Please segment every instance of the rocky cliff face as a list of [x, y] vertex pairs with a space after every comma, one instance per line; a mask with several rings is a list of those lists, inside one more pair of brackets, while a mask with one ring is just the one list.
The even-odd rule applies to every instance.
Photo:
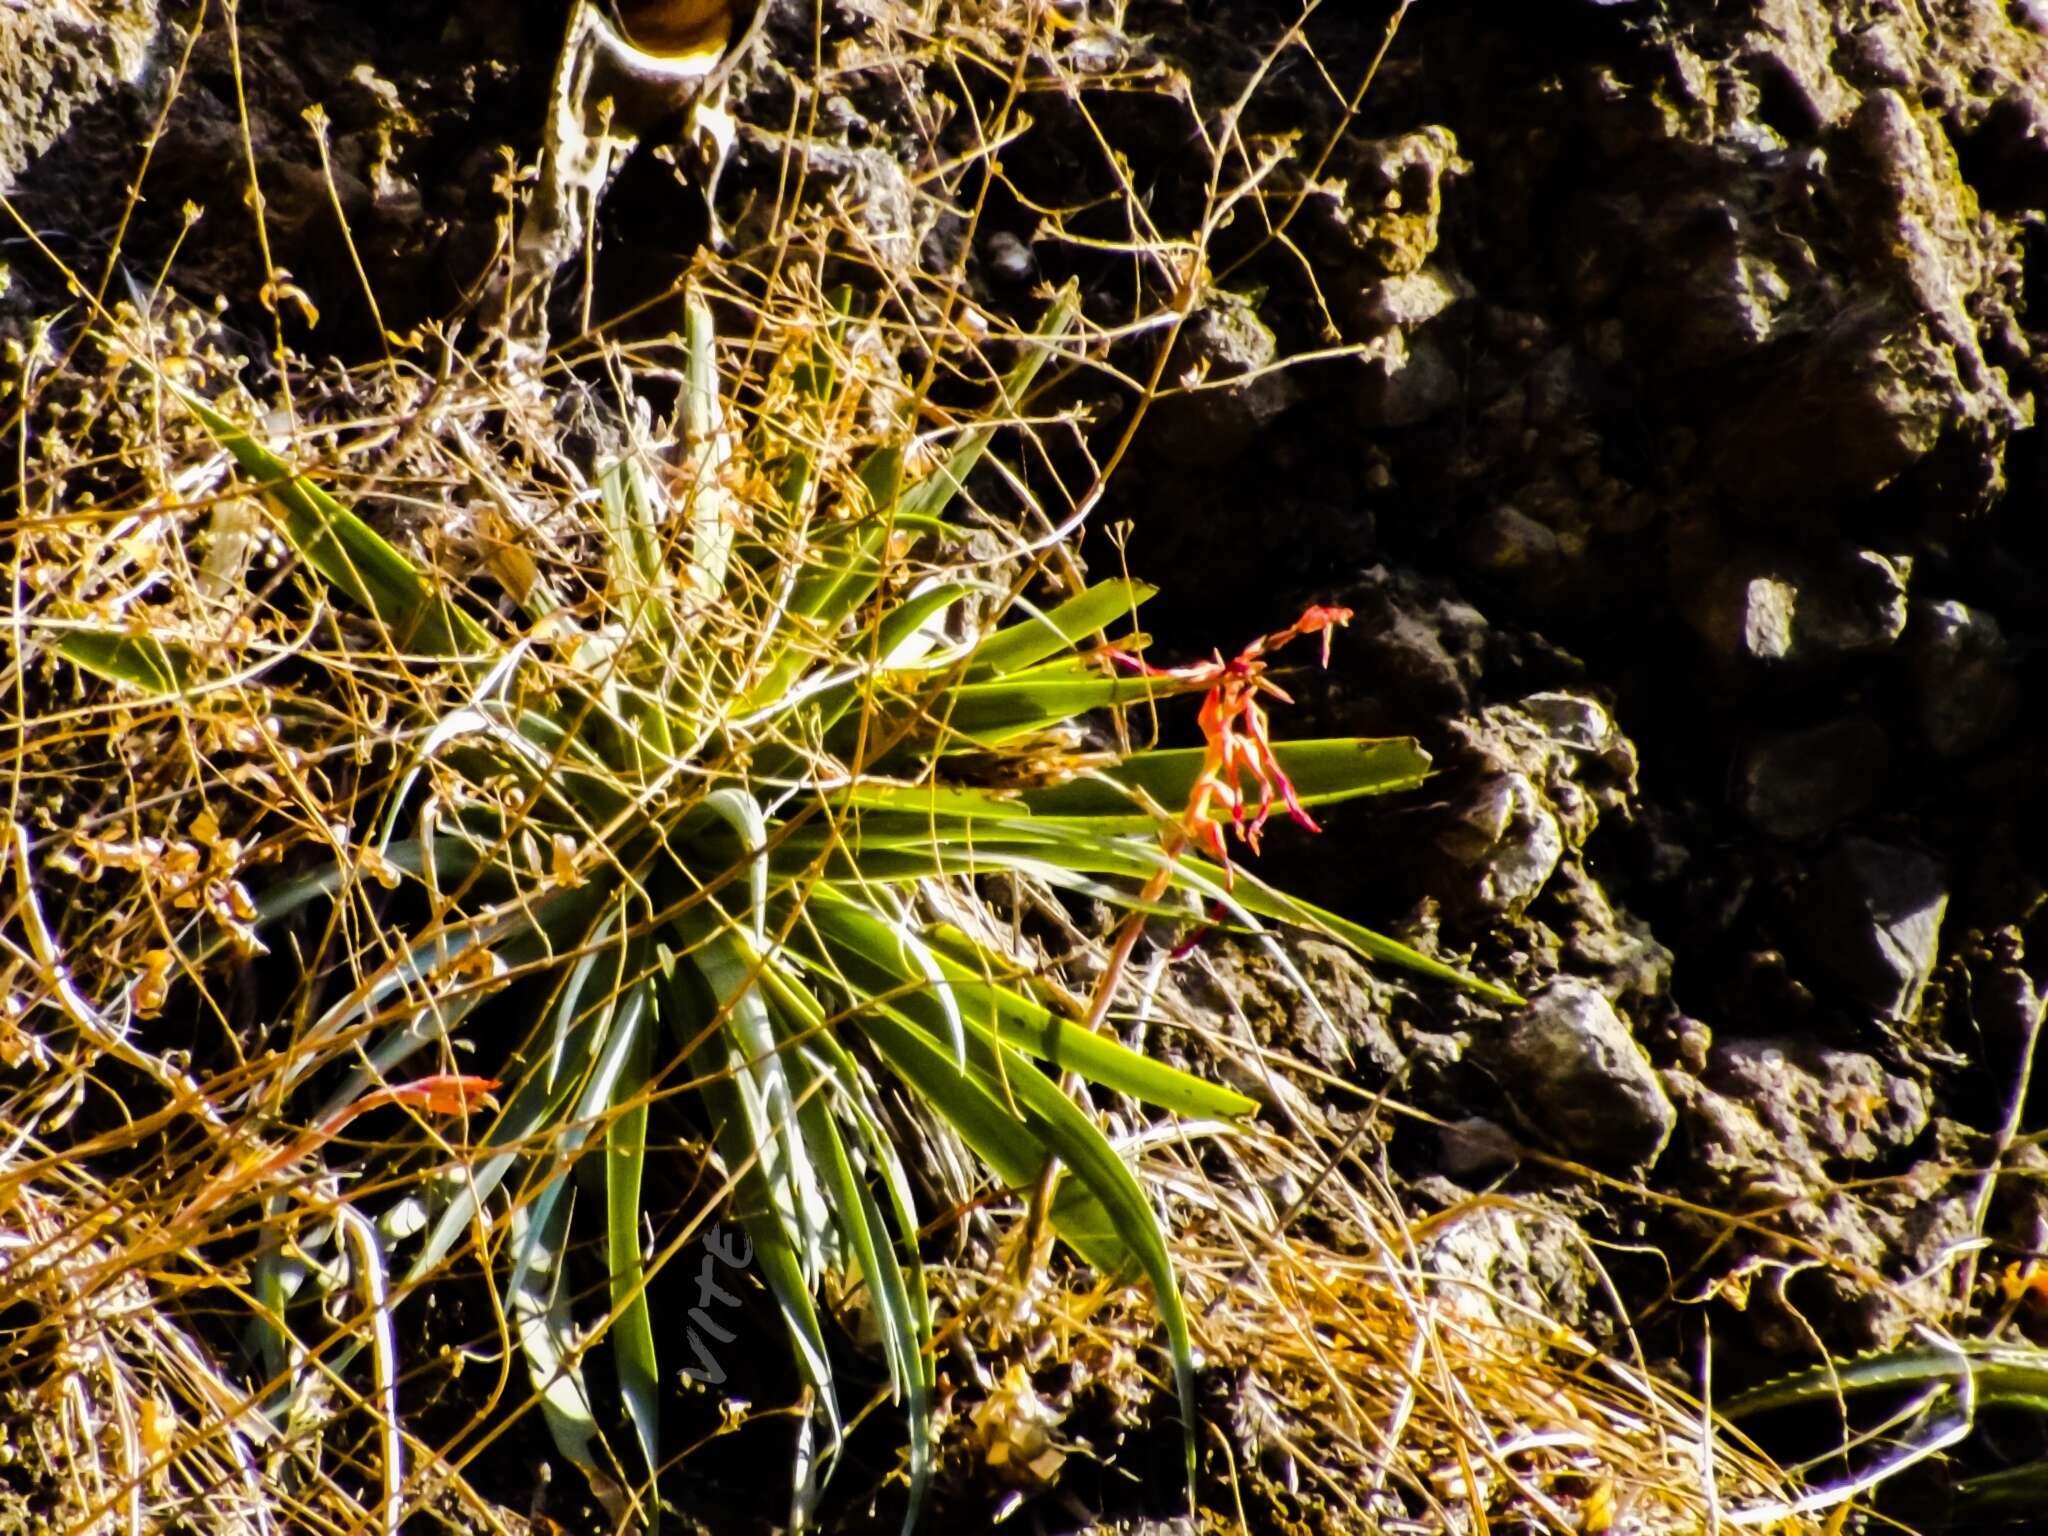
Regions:
[[124, 0], [104, 6], [91, 7], [60, 2], [38, 7], [13, 7], [0, 17], [0, 194], [8, 191], [22, 172], [62, 138], [80, 109], [99, 101], [118, 86], [135, 83], [147, 65], [158, 28], [157, 8], [150, 0]]
[[[1339, 832], [1371, 852], [1344, 872], [1301, 868], [1356, 905], [1412, 903], [1417, 929], [1499, 965], [1537, 1004], [1517, 1019], [1400, 1008], [1422, 1101], [1452, 1117], [1478, 1115], [1556, 1152], [1739, 1209], [1774, 1205], [1786, 1239], [1847, 1260], [1865, 1279], [1811, 1273], [1731, 1325], [1783, 1344], [1800, 1314], [1845, 1348], [1894, 1342], [1915, 1306], [1949, 1309], [1954, 1245], [1976, 1234], [1970, 1165], [2006, 1107], [2032, 1002], [2023, 959], [2043, 896], [2038, 650], [2044, 461], [2035, 427], [2041, 206], [2048, 197], [2048, 15], [2002, 3], [1644, 3], [1418, 7], [1407, 16], [1359, 121], [1312, 184], [1294, 232], [1316, 279], [1259, 256], [1264, 351], [1286, 354], [1340, 337], [1361, 354], [1289, 375], [1292, 394], [1244, 432], [1244, 405], [1160, 423], [1134, 549], [1156, 549], [1187, 629], [1262, 587], [1352, 602], [1362, 617], [1319, 708], [1356, 729], [1424, 729], [1446, 770], [1432, 805]], [[1157, 7], [1149, 35], [1196, 73], [1242, 69], [1255, 45], [1220, 4], [1177, 33]], [[2003, 1186], [1990, 1234], [2024, 1252], [2041, 1241], [2039, 1203]], [[1360, 15], [1309, 29], [1325, 59], [1370, 57], [1380, 18]], [[1311, 142], [1337, 103], [1305, 85], [1298, 105]], [[1676, 1258], [1709, 1234], [1650, 1219]], [[1232, 443], [1220, 470], [1183, 438]], [[1879, 1300], [1869, 1276], [1913, 1283]]]
[[[1215, 245], [1217, 292], [1181, 341], [1207, 388], [1161, 403], [1103, 517], [1132, 520], [1132, 564], [1163, 583], [1161, 637], [1191, 650], [1238, 644], [1316, 598], [1358, 609], [1328, 680], [1302, 679], [1304, 725], [1423, 735], [1444, 773], [1400, 810], [1339, 817], [1322, 845], [1274, 854], [1285, 876], [1530, 994], [1522, 1014], [1349, 978], [1356, 1037], [1314, 1048], [1373, 1087], [1394, 1080], [1454, 1130], [1401, 1136], [1397, 1155], [1425, 1201], [1493, 1183], [1529, 1148], [1724, 1209], [1761, 1212], [1762, 1238], [1626, 1196], [1586, 1210], [1595, 1231], [1665, 1247], [1685, 1295], [1723, 1294], [1718, 1323], [1776, 1349], [1892, 1343], [1918, 1310], [1959, 1320], [1954, 1255], [1982, 1227], [2002, 1259], [2048, 1246], [2048, 1203], [2017, 1180], [1983, 1198], [1967, 1172], [1991, 1152], [2031, 1027], [2048, 876], [2041, 641], [2048, 635], [2048, 459], [2036, 424], [2048, 192], [2048, 7], [2031, 0], [1434, 0], [1409, 10], [1355, 118], [1345, 104], [1383, 40], [1385, 6], [1327, 4], [1256, 96], [1238, 124], [1253, 143], [1294, 132], [1298, 151]], [[486, 24], [471, 9], [276, 0], [241, 17], [277, 259], [327, 320], [301, 339], [345, 351], [364, 342], [356, 274], [339, 249], [303, 108], [326, 105], [337, 191], [400, 324], [456, 301], [481, 267], [505, 196], [498, 142], [530, 157], [560, 11], [538, 1]], [[1195, 208], [1183, 98], [1119, 91], [1118, 80], [1176, 73], [1203, 103], [1227, 102], [1283, 39], [1260, 0], [1146, 0], [1078, 7], [1056, 41], [1078, 93], [1026, 92], [1037, 123], [971, 236], [914, 181], [945, 78], [861, 68], [856, 55], [887, 7], [827, 0], [822, 35], [853, 61], [813, 83], [810, 8], [777, 0], [763, 48], [737, 81], [742, 134], [726, 193], [744, 238], [746, 191], [774, 173], [790, 103], [821, 106], [813, 174], [857, 193], [884, 253], [958, 261], [983, 303], [1020, 305], [1038, 280], [1107, 269], [1033, 209], [1088, 197], [1086, 137], [1107, 124], [1168, 233]], [[182, 196], [206, 204], [179, 277], [258, 331], [241, 195], [222, 189], [241, 136], [218, 28], [186, 65], [167, 21], [143, 64], [146, 10], [101, 22], [0, 13], [0, 175], [30, 223], [86, 256], [119, 216], [122, 148], [179, 87], [128, 261], [143, 272], [170, 247]], [[681, 264], [699, 227], [676, 178], [643, 160], [620, 185], [641, 210], [624, 276]], [[58, 292], [49, 274], [12, 255], [18, 316]], [[1638, 1299], [1657, 1294], [1667, 1271], [1622, 1268]], [[1522, 1181], [1563, 1190], [1572, 1178], [1530, 1163]]]

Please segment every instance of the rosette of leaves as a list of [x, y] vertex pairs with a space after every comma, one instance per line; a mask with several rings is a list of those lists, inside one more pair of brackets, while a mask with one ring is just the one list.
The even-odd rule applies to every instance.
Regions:
[[[685, 438], [696, 479], [660, 495], [649, 462], [630, 455], [604, 474], [593, 561], [582, 572], [502, 567], [517, 619], [447, 588], [318, 484], [207, 403], [185, 398], [266, 505], [316, 599], [352, 611], [384, 667], [441, 676], [443, 703], [407, 724], [384, 805], [348, 835], [353, 869], [319, 868], [262, 896], [256, 929], [333, 895], [361, 869], [418, 886], [428, 918], [296, 1042], [311, 1063], [345, 1040], [356, 1064], [328, 1112], [463, 1030], [465, 1019], [516, 981], [531, 1025], [501, 1073], [503, 1103], [463, 1181], [446, 1189], [409, 1265], [416, 1280], [444, 1261], [480, 1217], [510, 1205], [500, 1282], [557, 1444], [596, 1477], [601, 1439], [582, 1383], [579, 1328], [560, 1287], [578, 1159], [601, 1160], [611, 1359], [645, 1467], [658, 1468], [661, 1336], [647, 1302], [641, 1202], [650, 1092], [687, 1083], [698, 1096], [758, 1273], [775, 1297], [826, 1438], [823, 1454], [800, 1458], [795, 1519], [806, 1518], [842, 1423], [818, 1293], [826, 1275], [863, 1287], [908, 1432], [911, 1520], [931, 1475], [932, 1310], [919, 1261], [914, 1187], [875, 1096], [888, 1073], [1010, 1188], [1030, 1188], [1053, 1158], [1064, 1171], [1049, 1211], [1052, 1230], [1093, 1267], [1150, 1282], [1195, 1454], [1190, 1336], [1158, 1214], [1063, 1073], [1176, 1115], [1239, 1117], [1255, 1102], [1085, 1029], [997, 954], [918, 899], [928, 884], [1008, 871], [1127, 909], [1161, 887], [1160, 912], [1207, 911], [1244, 930], [1291, 924], [1457, 986], [1490, 987], [1163, 837], [1203, 769], [1202, 748], [1071, 754], [1086, 719], [1185, 689], [1170, 676], [1118, 674], [1094, 640], [1151, 595], [1131, 580], [1102, 581], [1040, 608], [962, 558], [946, 512], [1073, 323], [1072, 295], [1059, 297], [986, 408], [914, 479], [904, 471], [912, 433], [864, 447], [833, 474], [822, 449], [855, 413], [831, 328], [755, 401], [743, 430], [718, 385], [709, 311], [690, 303]], [[1428, 761], [1411, 740], [1277, 743], [1276, 759], [1306, 806], [1415, 785]], [[160, 637], [72, 628], [58, 648], [84, 669], [166, 698], [209, 686], [205, 656]], [[257, 1293], [283, 1315], [282, 1271], [274, 1256], [258, 1266]], [[203, 964], [208, 940], [190, 936], [185, 957]]]

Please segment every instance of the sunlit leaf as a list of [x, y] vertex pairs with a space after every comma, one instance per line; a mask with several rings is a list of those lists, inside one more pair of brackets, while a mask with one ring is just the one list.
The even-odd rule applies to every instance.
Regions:
[[1151, 585], [1119, 579], [1096, 584], [1042, 614], [1035, 613], [986, 637], [972, 653], [966, 675], [969, 680], [1008, 675], [1063, 652], [1128, 615], [1158, 591]]
[[397, 642], [428, 655], [480, 654], [493, 648], [488, 632], [445, 597], [435, 593], [416, 567], [358, 517], [312, 480], [258, 443], [249, 433], [195, 395], [180, 391], [180, 397], [257, 485], [293, 547], [322, 576], [386, 626]]
[[[646, 1153], [648, 1109], [646, 1097], [652, 1059], [652, 1020], [645, 1005], [623, 1012], [617, 1027], [625, 1037], [623, 1064], [612, 1089], [605, 1143], [605, 1177], [607, 1220], [607, 1263], [614, 1320], [611, 1337], [621, 1392], [651, 1480], [661, 1467], [659, 1435], [660, 1375], [640, 1237], [642, 1172]], [[659, 1501], [649, 1497], [649, 1530], [654, 1528]], [[647, 982], [635, 983], [636, 993], [644, 992]]]
[[194, 657], [187, 647], [167, 644], [156, 637], [88, 628], [68, 628], [55, 643], [57, 652], [76, 666], [95, 675], [151, 695], [174, 696], [188, 686], [197, 671]]

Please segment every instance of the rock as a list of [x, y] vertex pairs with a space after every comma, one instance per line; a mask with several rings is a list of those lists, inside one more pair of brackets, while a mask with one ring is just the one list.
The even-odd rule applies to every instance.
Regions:
[[[885, 272], [902, 273], [914, 270], [928, 243], [938, 240], [943, 215], [891, 151], [878, 147], [835, 144], [821, 138], [803, 141], [795, 158], [821, 186], [834, 186], [855, 220], [871, 257]], [[735, 229], [735, 238], [752, 237], [773, 215], [750, 209], [750, 217]]]
[[1717, 600], [1696, 626], [1720, 655], [1775, 662], [1789, 656], [1793, 646], [1793, 628], [1799, 589], [1782, 576], [1759, 574], [1730, 577], [1720, 584]]
[[1952, 431], [1965, 422], [2000, 433], [2032, 425], [2031, 400], [2012, 391], [2006, 370], [1987, 357], [1984, 344], [1992, 337], [1971, 302], [1975, 294], [1991, 285], [1998, 255], [1987, 243], [1979, 203], [1965, 182], [1944, 124], [1927, 107], [1911, 104], [1899, 90], [1873, 90], [1850, 122], [1851, 131], [1872, 162], [1887, 197], [1891, 239], [1888, 251], [1925, 324], [1944, 401], [1945, 430]]
[[1461, 1031], [1444, 1033], [1433, 1030], [1416, 1029], [1409, 1032], [1406, 1040], [1408, 1083], [1419, 1100], [1437, 1105], [1455, 1114], [1454, 1107], [1470, 1101], [1464, 1083], [1464, 1065], [1472, 1044], [1469, 1035]]
[[1577, 752], [1601, 756], [1619, 754], [1609, 760], [1624, 775], [1632, 778], [1636, 767], [1633, 751], [1623, 739], [1607, 709], [1591, 698], [1566, 692], [1546, 692], [1526, 696], [1518, 703], [1521, 710], [1539, 725], [1552, 742]]
[[[31, 225], [76, 230], [86, 239], [73, 256], [94, 268], [106, 254], [96, 245], [123, 226], [121, 262], [132, 274], [160, 274], [165, 290], [204, 304], [219, 295], [230, 303], [222, 323], [243, 335], [238, 351], [260, 353], [253, 339], [283, 322], [286, 336], [322, 358], [383, 355], [383, 327], [399, 332], [478, 298], [474, 288], [503, 253], [508, 146], [531, 165], [546, 119], [545, 92], [563, 36], [560, 20], [543, 32], [514, 7], [460, 7], [436, 13], [310, 0], [273, 0], [240, 7], [238, 27], [223, 26], [217, 7], [170, 7], [157, 0], [34, 0], [0, 7], [0, 81], [23, 64], [10, 30], [25, 13], [31, 34], [94, 16], [91, 47], [73, 61], [106, 100], [73, 116], [61, 140], [16, 177], [10, 196]], [[0, 139], [45, 115], [42, 98], [23, 111], [0, 90]], [[268, 249], [252, 238], [248, 156], [260, 175]], [[129, 205], [141, 142], [157, 134], [141, 196]], [[675, 183], [675, 169], [648, 160], [641, 183]], [[324, 113], [325, 155], [311, 125], [315, 105]], [[71, 82], [49, 86], [48, 101], [71, 101]], [[51, 278], [24, 261], [32, 283], [49, 291]], [[663, 243], [648, 239], [635, 254], [652, 259]], [[278, 293], [303, 292], [306, 303], [276, 303]], [[186, 57], [180, 27], [195, 34]]]
[[1411, 337], [1399, 328], [1389, 331], [1370, 352], [1363, 383], [1357, 396], [1359, 421], [1369, 428], [1390, 428], [1416, 425], [1456, 402], [1461, 387], [1457, 369], [1443, 349], [1428, 337]]
[[1455, 732], [1482, 770], [1454, 803], [1452, 820], [1437, 831], [1437, 844], [1457, 868], [1458, 886], [1440, 891], [1439, 897], [1465, 913], [1493, 920], [1518, 918], [1543, 890], [1568, 850], [1582, 846], [1604, 811], [1624, 811], [1637, 768], [1633, 750], [1598, 701], [1561, 691], [1531, 695], [1516, 706], [1492, 706], [1476, 722], [1457, 722]]
[[1363, 732], [1398, 733], [1403, 719], [1462, 714], [1470, 708], [1472, 682], [1483, 669], [1490, 636], [1489, 622], [1477, 609], [1410, 574], [1375, 566], [1341, 596], [1356, 614], [1333, 663], [1333, 675], [1343, 684], [1354, 674], [1368, 685], [1362, 703], [1371, 711], [1358, 727]]
[[39, 0], [26, 6], [0, 6], [0, 196], [12, 190], [16, 177], [65, 133], [75, 113], [116, 85], [136, 82], [144, 69], [158, 25], [156, 0], [119, 0], [88, 7]]
[[1502, 505], [1482, 513], [1466, 527], [1462, 542], [1464, 555], [1477, 567], [1498, 574], [1553, 575], [1561, 560], [1561, 545], [1557, 532], [1511, 505]]
[[1440, 344], [1414, 333], [1473, 292], [1470, 284], [1445, 262], [1430, 260], [1440, 241], [1444, 184], [1471, 168], [1458, 156], [1455, 137], [1445, 128], [1431, 127], [1390, 139], [1347, 142], [1331, 172], [1304, 188], [1300, 236], [1338, 295], [1337, 314], [1349, 339], [1362, 343], [1363, 377], [1356, 396], [1359, 418], [1368, 427], [1406, 427], [1426, 420], [1459, 398], [1461, 368]]
[[1584, 1319], [1592, 1293], [1584, 1243], [1571, 1222], [1529, 1209], [1509, 1209], [1481, 1205], [1446, 1222], [1420, 1244], [1420, 1268], [1446, 1282], [1431, 1289], [1444, 1306], [1486, 1328], [1527, 1337], [1527, 1318], [1542, 1317], [1573, 1328]]
[[1520, 1150], [1512, 1136], [1495, 1121], [1476, 1115], [1441, 1126], [1438, 1131], [1440, 1162], [1443, 1171], [1452, 1177], [1461, 1179], [1474, 1174], [1493, 1172], [1520, 1161]]
[[1740, 757], [1735, 778], [1735, 799], [1745, 819], [1777, 839], [1800, 840], [1817, 836], [1878, 804], [1886, 778], [1889, 747], [1885, 731], [1869, 717], [1851, 717], [1804, 729], [1772, 734], [1753, 742]]
[[1219, 289], [1183, 328], [1169, 372], [1184, 392], [1167, 396], [1154, 407], [1155, 423], [1151, 451], [1180, 465], [1211, 466], [1236, 460], [1250, 440], [1297, 400], [1297, 391], [1291, 371], [1273, 366], [1280, 354], [1277, 339], [1248, 299]]
[[[1775, 1225], [1804, 1249], [1833, 1261], [1816, 1276], [1818, 1293], [1794, 1304], [1774, 1287], [1753, 1298], [1740, 1268], [1713, 1288], [1742, 1300], [1760, 1345], [1772, 1351], [1797, 1350], [1817, 1325], [1833, 1347], [1850, 1350], [1886, 1347], [1901, 1338], [1917, 1316], [1946, 1305], [1957, 1239], [1969, 1235], [1968, 1201], [1946, 1172], [1960, 1161], [1949, 1147], [1931, 1146], [1929, 1160], [1854, 1197], [1844, 1191], [1844, 1182], [1904, 1154], [1926, 1137], [1932, 1123], [1930, 1096], [1918, 1081], [1886, 1070], [1874, 1057], [1789, 1037], [1727, 1039], [1715, 1045], [1701, 1074], [1667, 1073], [1664, 1079], [1681, 1112], [1682, 1181], [1719, 1209], [1770, 1209]], [[1853, 1271], [1891, 1274], [1891, 1286], [1871, 1289]], [[1709, 1242], [1722, 1232], [1717, 1220], [1701, 1224]]]
[[987, 236], [982, 242], [980, 255], [984, 268], [993, 276], [1005, 282], [1021, 284], [1031, 281], [1037, 273], [1036, 259], [1026, 241], [1008, 230], [997, 230]]
[[1237, 1017], [1260, 1046], [1311, 1061], [1361, 1082], [1385, 1083], [1402, 1073], [1405, 1057], [1386, 1025], [1394, 987], [1347, 950], [1327, 941], [1290, 934], [1275, 938], [1285, 964], [1264, 946], [1223, 939], [1204, 947], [1205, 964], [1176, 967], [1174, 985], [1187, 996], [1189, 1019], [1211, 1019], [1219, 1015]]
[[1705, 1023], [1680, 1014], [1667, 1027], [1680, 1066], [1687, 1072], [1698, 1074], [1706, 1070], [1713, 1043], [1712, 1031]]
[[1952, 600], [1916, 604], [1914, 612], [1911, 668], [1917, 717], [1928, 746], [1941, 757], [1961, 757], [1982, 749], [2000, 737], [2018, 712], [2021, 691], [2009, 665], [2007, 646], [1995, 618], [1983, 611]]
[[1949, 896], [1945, 871], [1939, 862], [1923, 852], [1861, 837], [1843, 839], [1799, 890], [1797, 915], [1811, 963], [1857, 1000], [1888, 1021], [1909, 1021], [1916, 1016], [1922, 994], [1937, 959], [1940, 931]]
[[1630, 1169], [1653, 1163], [1662, 1152], [1676, 1123], [1676, 1112], [1653, 1067], [1603, 993], [1581, 982], [1561, 978], [1529, 1003], [1486, 1057], [1517, 1111], [1571, 1156], [1603, 1168]]
[[1759, 354], [1747, 387], [1723, 400], [1708, 435], [1706, 463], [1718, 482], [1754, 515], [1868, 497], [1952, 445], [1952, 466], [1966, 466], [1955, 490], [1980, 503], [2000, 485], [2003, 441], [2032, 421], [2031, 401], [1993, 358], [2005, 306], [2001, 274], [2016, 259], [2004, 233], [1984, 223], [1942, 119], [1892, 86], [1882, 84], [1861, 99], [1831, 149], [1839, 168], [1816, 162], [1811, 174], [1837, 181], [1852, 175], [1859, 185], [1861, 271], [1825, 242], [1810, 246], [1790, 272], [1806, 269], [1788, 304], [1799, 323], [1778, 326], [1773, 342], [1800, 331], [1799, 345]]
[[[1878, 326], [1868, 315], [1852, 312], [1795, 352], [1758, 389], [1730, 402], [1708, 442], [1707, 468], [1730, 497], [1759, 517], [1792, 504], [1836, 506], [1880, 491], [1929, 454], [1939, 442], [1951, 405], [1940, 375], [1947, 370], [1937, 342], [1917, 328], [1903, 335]], [[1826, 402], [1819, 413], [1802, 407], [1815, 400]]]
[[1925, 1089], [1912, 1079], [1888, 1073], [1871, 1055], [1828, 1048], [1809, 1041], [1777, 1038], [1723, 1040], [1710, 1051], [1704, 1077], [1707, 1087], [1738, 1104], [1770, 1138], [1781, 1167], [1794, 1166], [1809, 1188], [1822, 1188], [1828, 1177], [1827, 1163], [1836, 1160], [1865, 1161], [1912, 1143], [1928, 1125], [1931, 1107]]
[[1912, 562], [1865, 549], [1847, 551], [1841, 558], [1819, 567], [1806, 583], [1806, 597], [1794, 625], [1794, 654], [1842, 657], [1869, 654], [1889, 649], [1904, 632], [1908, 619], [1907, 586]]
[[1452, 305], [1471, 295], [1470, 285], [1446, 269], [1431, 263], [1413, 272], [1393, 275], [1369, 285], [1361, 292], [1359, 314], [1372, 325], [1387, 327], [1414, 327], [1436, 318]]
[[1456, 137], [1447, 127], [1431, 126], [1388, 139], [1347, 140], [1331, 174], [1306, 190], [1302, 220], [1304, 241], [1331, 261], [1325, 271], [1360, 273], [1358, 309], [1365, 312], [1379, 299], [1382, 279], [1420, 274], [1439, 243], [1445, 184], [1472, 169], [1459, 155]]
[[1716, 535], [1708, 535], [1698, 543], [1682, 538], [1674, 543], [1674, 574], [1684, 598], [1685, 617], [1720, 659], [1809, 668], [1890, 649], [1905, 631], [1908, 617], [1907, 588], [1912, 562], [1867, 549], [1849, 549], [1825, 560], [1797, 553], [1729, 546]]
[[1667, 995], [1673, 962], [1672, 951], [1657, 939], [1649, 923], [1615, 904], [1580, 859], [1573, 857], [1562, 861], [1545, 897], [1547, 925], [1557, 930], [1570, 971], [1577, 975], [1596, 978], [1602, 991], [1618, 1003], [1651, 1002]]
[[1364, 287], [1355, 308], [1355, 330], [1375, 334], [1366, 351], [1365, 379], [1357, 397], [1360, 422], [1371, 428], [1400, 427], [1417, 424], [1457, 401], [1461, 387], [1458, 365], [1436, 340], [1413, 333], [1472, 292], [1469, 284], [1449, 270], [1433, 263], [1411, 272], [1397, 272]]
[[1565, 849], [1564, 833], [1529, 776], [1519, 773], [1492, 774], [1480, 781], [1458, 806], [1457, 819], [1438, 836], [1444, 851], [1471, 871], [1472, 883], [1466, 893], [1472, 903], [1510, 921], [1520, 916], [1554, 872]]

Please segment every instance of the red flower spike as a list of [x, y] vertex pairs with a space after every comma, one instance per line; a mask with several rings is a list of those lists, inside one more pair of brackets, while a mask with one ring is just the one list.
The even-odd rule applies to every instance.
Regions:
[[476, 1107], [497, 1108], [490, 1092], [499, 1086], [498, 1079], [447, 1073], [431, 1075], [402, 1084], [378, 1086], [329, 1117], [326, 1121], [304, 1133], [298, 1140], [245, 1169], [232, 1170], [203, 1189], [180, 1211], [178, 1222], [190, 1221], [216, 1208], [229, 1197], [265, 1181], [331, 1141], [356, 1118], [375, 1109], [402, 1103], [436, 1115], [462, 1115]]
[[435, 1074], [406, 1083], [375, 1090], [358, 1103], [365, 1108], [390, 1103], [409, 1103], [426, 1112], [441, 1115], [465, 1114], [473, 1107], [496, 1108], [490, 1093], [500, 1085], [496, 1079], [457, 1074]]
[[[1257, 639], [1227, 662], [1218, 653], [1209, 660], [1175, 668], [1155, 668], [1132, 654], [1112, 649], [1106, 653], [1113, 663], [1144, 675], [1169, 678], [1208, 687], [1197, 719], [1207, 742], [1205, 757], [1182, 818], [1183, 834], [1211, 852], [1224, 867], [1227, 879], [1235, 878], [1220, 818], [1225, 810], [1240, 839], [1257, 852], [1262, 831], [1277, 793], [1292, 819], [1309, 831], [1320, 831], [1283, 770], [1270, 740], [1268, 716], [1259, 701], [1261, 694], [1290, 703], [1288, 695], [1265, 677], [1265, 655], [1308, 633], [1322, 636], [1322, 664], [1328, 665], [1333, 630], [1350, 622], [1352, 610], [1339, 606], [1311, 605], [1291, 627]], [[1247, 771], [1259, 788], [1258, 806], [1248, 821], [1243, 776]]]
[[1348, 625], [1354, 613], [1349, 608], [1338, 606], [1312, 605], [1304, 611], [1302, 617], [1288, 634], [1287, 639], [1299, 634], [1319, 633], [1321, 637], [1321, 664], [1326, 670], [1329, 665], [1334, 628]]
[[453, 1116], [466, 1114], [474, 1108], [497, 1108], [491, 1092], [500, 1085], [497, 1079], [446, 1073], [430, 1075], [410, 1082], [377, 1087], [332, 1116], [319, 1130], [323, 1135], [332, 1136], [356, 1118], [375, 1109], [396, 1104], [408, 1104], [425, 1113]]

